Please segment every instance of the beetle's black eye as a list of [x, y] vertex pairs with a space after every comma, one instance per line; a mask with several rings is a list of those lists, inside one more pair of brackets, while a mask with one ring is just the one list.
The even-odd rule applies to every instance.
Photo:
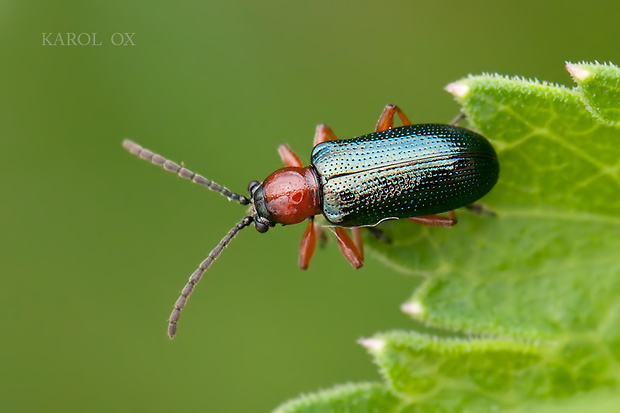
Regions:
[[267, 232], [269, 228], [269, 226], [260, 222], [256, 221], [255, 220], [255, 225], [258, 232], [263, 233]]
[[248, 191], [250, 195], [253, 193], [260, 184], [260, 182], [256, 181], [251, 181], [248, 186]]

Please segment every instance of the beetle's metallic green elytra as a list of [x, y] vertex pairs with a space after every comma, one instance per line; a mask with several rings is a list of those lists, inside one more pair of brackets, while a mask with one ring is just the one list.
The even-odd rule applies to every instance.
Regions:
[[490, 143], [482, 136], [465, 128], [436, 124], [419, 124], [390, 129], [347, 140], [337, 140], [324, 142], [313, 148], [311, 162], [317, 173], [322, 200], [322, 212], [331, 224], [348, 227], [371, 226], [387, 219], [406, 218], [441, 213], [471, 204], [487, 194], [499, 179], [499, 165], [496, 153]]

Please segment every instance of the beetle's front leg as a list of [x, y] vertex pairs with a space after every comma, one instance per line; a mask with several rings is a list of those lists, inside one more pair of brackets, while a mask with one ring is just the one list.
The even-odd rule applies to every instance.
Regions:
[[314, 217], [309, 217], [309, 223], [303, 235], [299, 250], [299, 267], [304, 270], [308, 268], [311, 259], [314, 253], [316, 244], [316, 232], [315, 228]]
[[278, 148], [278, 152], [285, 166], [290, 167], [303, 167], [303, 164], [299, 158], [291, 148], [286, 144], [281, 144]]

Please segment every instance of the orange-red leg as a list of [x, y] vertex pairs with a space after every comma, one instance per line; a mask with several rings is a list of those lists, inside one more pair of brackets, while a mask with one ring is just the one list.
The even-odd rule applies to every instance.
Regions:
[[337, 237], [338, 245], [342, 253], [352, 266], [357, 269], [363, 265], [363, 258], [355, 244], [351, 238], [343, 227], [335, 227], [335, 232]]
[[397, 113], [404, 127], [412, 124], [410, 120], [406, 116], [396, 105], [387, 105], [384, 110], [377, 123], [376, 131], [382, 131], [387, 130], [393, 128], [394, 124], [394, 115]]
[[[354, 268], [360, 268], [363, 264], [364, 253], [363, 248], [362, 233], [360, 228], [352, 228], [353, 240], [343, 227], [336, 227], [335, 230], [339, 248], [345, 257]], [[303, 235], [299, 251], [299, 265], [301, 269], [307, 269], [314, 253], [317, 240], [317, 236], [324, 238], [322, 231], [314, 225], [314, 218], [312, 217]], [[330, 127], [324, 124], [319, 124], [316, 129], [313, 144], [315, 146], [323, 142], [338, 139]], [[278, 149], [280, 155], [286, 166], [302, 166], [300, 160], [296, 155], [287, 145], [283, 144]], [[398, 113], [404, 124], [411, 124], [403, 113], [396, 106], [390, 105], [384, 111], [382, 117], [389, 117], [392, 125], [394, 113]], [[391, 110], [391, 114], [387, 112]]]
[[364, 258], [363, 241], [362, 236], [362, 232], [361, 228], [352, 228], [352, 233], [354, 242], [358, 250], [360, 257], [363, 263]]
[[336, 136], [329, 126], [322, 124], [318, 124], [316, 130], [314, 138], [313, 147], [320, 143], [332, 140], [337, 140]]
[[286, 144], [281, 144], [278, 148], [278, 152], [285, 166], [294, 167], [303, 167], [302, 162], [292, 149]]
[[[281, 144], [278, 148], [278, 152], [285, 166], [299, 167], [303, 167], [302, 162], [292, 149], [286, 144]], [[317, 144], [331, 140], [337, 140], [336, 136], [329, 126], [322, 124], [318, 124], [315, 133], [313, 146], [316, 146]]]
[[[310, 217], [308, 225], [302, 237], [299, 252], [299, 266], [302, 270], [308, 268], [316, 247], [317, 237], [324, 240], [325, 236], [320, 226], [314, 224], [314, 217]], [[298, 156], [285, 143], [279, 146], [278, 151], [282, 160], [286, 166], [302, 167], [303, 166]], [[317, 125], [314, 140], [314, 146], [320, 143], [331, 140], [336, 140], [337, 138], [331, 128], [324, 124]]]
[[307, 269], [314, 253], [316, 244], [316, 232], [314, 226], [314, 217], [309, 218], [309, 223], [302, 237], [302, 238], [299, 250], [299, 267], [302, 269]]
[[422, 225], [431, 226], [452, 227], [458, 222], [456, 214], [453, 210], [448, 212], [448, 217], [437, 215], [429, 215], [423, 216], [413, 217], [407, 218]]

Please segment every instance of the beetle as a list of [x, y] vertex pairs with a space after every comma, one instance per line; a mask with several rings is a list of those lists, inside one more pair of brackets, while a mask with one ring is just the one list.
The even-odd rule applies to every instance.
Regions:
[[[375, 226], [384, 220], [406, 218], [424, 225], [449, 227], [458, 223], [454, 209], [472, 204], [490, 191], [499, 178], [499, 163], [494, 149], [484, 137], [470, 130], [455, 125], [463, 116], [458, 117], [450, 124], [412, 124], [399, 107], [388, 104], [379, 119], [374, 133], [347, 140], [338, 140], [332, 130], [325, 124], [319, 124], [316, 129], [310, 165], [304, 167], [298, 156], [284, 143], [277, 149], [285, 167], [275, 171], [262, 182], [251, 181], [248, 187], [249, 197], [237, 194], [129, 140], [124, 140], [123, 145], [129, 152], [223, 195], [243, 205], [249, 205], [248, 214], [232, 228], [190, 277], [175, 305], [169, 319], [168, 334], [171, 339], [175, 336], [180, 315], [196, 285], [204, 273], [240, 230], [254, 223], [256, 230], [263, 233], [278, 224], [290, 225], [309, 220], [299, 248], [299, 267], [307, 269], [313, 255], [320, 227], [315, 223], [315, 216], [323, 215], [335, 233], [340, 251], [355, 269], [363, 266], [363, 250], [361, 228]], [[403, 126], [394, 128], [394, 115], [399, 117]], [[351, 228], [353, 239], [344, 229]], [[445, 212], [447, 216], [436, 215]]]

